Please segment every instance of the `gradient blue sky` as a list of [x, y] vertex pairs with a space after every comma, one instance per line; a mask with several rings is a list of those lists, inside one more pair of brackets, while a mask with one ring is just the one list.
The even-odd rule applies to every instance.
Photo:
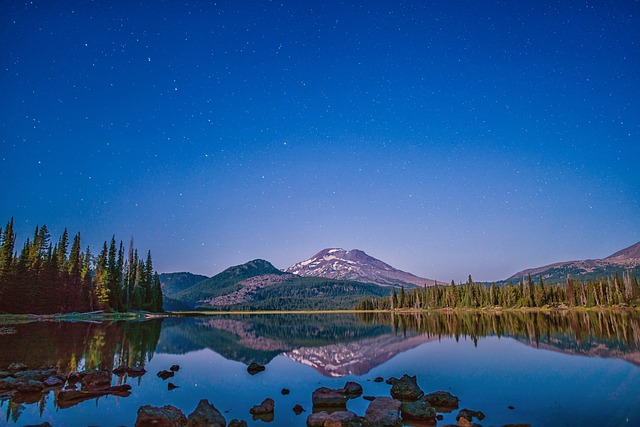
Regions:
[[91, 1], [7, 1], [0, 3], [0, 221], [15, 217], [19, 241], [31, 235], [36, 224], [46, 223], [56, 239], [66, 225], [95, 249], [114, 233], [126, 243], [133, 234], [139, 250], [151, 249], [158, 272], [187, 271], [209, 275], [255, 258], [265, 258], [282, 269], [327, 247], [358, 248], [399, 268], [437, 280], [500, 280], [524, 268], [564, 260], [603, 257], [640, 240], [640, 7], [639, 1], [261, 1]]

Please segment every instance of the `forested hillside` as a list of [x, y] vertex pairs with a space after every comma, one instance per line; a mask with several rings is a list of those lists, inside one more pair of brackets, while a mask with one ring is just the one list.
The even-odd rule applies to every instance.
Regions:
[[132, 310], [162, 311], [163, 299], [158, 275], [154, 272], [150, 250], [145, 260], [139, 257], [131, 238], [126, 257], [123, 242], [117, 243], [114, 235], [109, 243], [105, 242], [97, 256], [93, 255], [89, 247], [82, 251], [80, 232], [74, 235], [69, 250], [70, 238], [66, 228], [56, 243], [52, 244], [50, 234], [46, 225], [36, 227], [32, 239], [27, 239], [19, 252], [15, 249], [16, 239], [13, 217], [0, 232], [0, 313], [26, 313], [43, 314], [96, 311], [101, 310], [122, 312]]

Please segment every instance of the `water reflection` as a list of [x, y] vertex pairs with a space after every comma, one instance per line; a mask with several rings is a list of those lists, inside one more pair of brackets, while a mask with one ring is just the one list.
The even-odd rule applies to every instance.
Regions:
[[[90, 387], [84, 387], [74, 395], [70, 374], [82, 371], [98, 372], [107, 388], [116, 396], [128, 396], [127, 383], [137, 385], [147, 382], [149, 386], [166, 388], [166, 384], [155, 378], [155, 372], [139, 375], [156, 353], [181, 355], [205, 349], [212, 350], [228, 361], [268, 364], [276, 357], [284, 357], [301, 365], [311, 366], [324, 377], [363, 376], [397, 356], [430, 341], [439, 341], [449, 338], [471, 340], [476, 344], [485, 337], [509, 337], [524, 343], [533, 348], [554, 350], [563, 353], [606, 358], [619, 358], [640, 366], [640, 315], [636, 312], [590, 311], [560, 312], [507, 312], [496, 314], [478, 312], [398, 314], [369, 312], [353, 314], [225, 315], [187, 317], [121, 322], [38, 322], [9, 325], [0, 329], [0, 404], [6, 412], [6, 422], [17, 423], [27, 404], [37, 406], [41, 415], [51, 403], [56, 410], [68, 411], [80, 402], [106, 395], [101, 391], [92, 396]], [[42, 390], [18, 390], [15, 385], [17, 363], [26, 365], [25, 375], [30, 375], [42, 382], [50, 376], [64, 378], [62, 384], [47, 386]], [[145, 404], [144, 396], [134, 394], [126, 400], [137, 399], [134, 406]]]

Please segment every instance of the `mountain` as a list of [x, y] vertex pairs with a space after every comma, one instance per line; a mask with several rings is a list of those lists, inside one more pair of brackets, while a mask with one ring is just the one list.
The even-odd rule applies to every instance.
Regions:
[[535, 278], [542, 277], [545, 282], [550, 283], [565, 283], [568, 275], [581, 280], [588, 280], [611, 276], [616, 273], [621, 274], [628, 271], [632, 274], [636, 274], [640, 273], [640, 242], [602, 259], [594, 259], [560, 262], [540, 267], [524, 270], [517, 273], [505, 280], [505, 283], [511, 281], [515, 283], [530, 275]]
[[168, 296], [179, 292], [207, 279], [209, 278], [206, 276], [194, 274], [187, 272], [179, 272], [175, 273], [163, 273], [159, 275], [159, 277], [163, 295]]
[[231, 267], [221, 273], [171, 295], [166, 300], [165, 309], [182, 311], [195, 309], [206, 310], [305, 310], [352, 309], [358, 301], [366, 298], [375, 298], [389, 295], [390, 290], [377, 285], [353, 281], [311, 277], [302, 277], [278, 270], [267, 261], [258, 259], [238, 266]]
[[271, 275], [278, 276], [286, 274], [275, 268], [270, 262], [260, 259], [256, 259], [241, 265], [233, 266], [214, 276], [197, 283], [170, 296], [177, 300], [187, 303], [197, 303], [228, 294], [240, 289], [239, 282], [252, 277], [264, 275]]
[[434, 280], [419, 277], [395, 268], [371, 256], [360, 250], [347, 250], [336, 248], [328, 248], [319, 252], [311, 258], [288, 267], [285, 271], [299, 276], [310, 277], [321, 277], [334, 279], [349, 280], [375, 284], [383, 286], [404, 286], [409, 288], [426, 285], [430, 286], [435, 284]]

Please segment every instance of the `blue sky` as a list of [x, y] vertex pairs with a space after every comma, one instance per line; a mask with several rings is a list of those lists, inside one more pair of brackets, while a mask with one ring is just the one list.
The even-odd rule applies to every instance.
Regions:
[[0, 177], [6, 186], [0, 194], [0, 221], [15, 217], [19, 240], [31, 235], [36, 224], [46, 223], [56, 238], [66, 226], [95, 249], [114, 234], [126, 243], [133, 234], [138, 249], [152, 251], [158, 272], [187, 271], [209, 275], [255, 258], [265, 258], [282, 269], [327, 247], [358, 248], [399, 268], [437, 280], [499, 280], [525, 268], [562, 260], [603, 257], [640, 240], [640, 29], [640, 4], [636, 1], [479, 2], [343, 1], [141, 2], [2, 2], [0, 19]]

